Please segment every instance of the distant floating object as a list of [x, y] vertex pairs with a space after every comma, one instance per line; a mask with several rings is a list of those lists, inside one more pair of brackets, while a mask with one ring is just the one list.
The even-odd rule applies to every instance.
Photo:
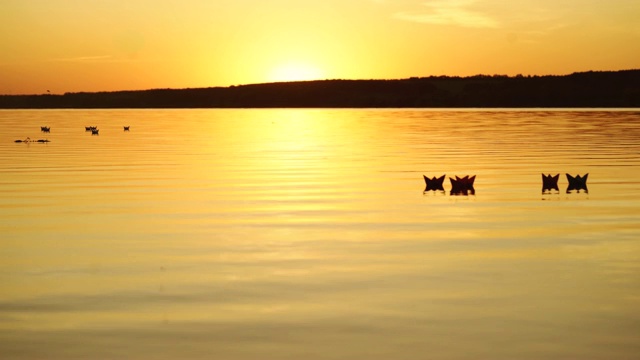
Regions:
[[580, 175], [576, 175], [575, 177], [572, 176], [567, 173], [566, 176], [569, 183], [569, 184], [566, 191], [568, 193], [575, 190], [580, 193], [580, 190], [584, 190], [586, 194], [588, 191], [587, 184], [586, 184], [588, 177], [588, 173], [581, 177]]
[[124, 130], [125, 131], [129, 131], [130, 130], [130, 126], [123, 126]]
[[559, 174], [555, 175], [556, 176], [551, 176], [551, 174], [547, 175], [546, 176], [543, 172], [542, 176], [542, 180], [543, 184], [542, 190], [543, 194], [544, 192], [554, 190], [559, 191], [558, 184]]
[[99, 129], [91, 129], [92, 136], [93, 135], [99, 135]]
[[28, 137], [22, 140], [19, 139], [14, 141], [16, 143], [32, 143], [30, 142], [39, 143], [47, 143], [51, 141], [47, 139], [45, 139], [31, 140], [30, 137]]
[[85, 126], [85, 131], [89, 131], [96, 130], [97, 128], [97, 126]]
[[46, 133], [50, 132], [50, 127], [42, 126], [41, 127], [41, 131], [44, 132], [48, 132]]
[[436, 190], [444, 191], [443, 184], [446, 175], [447, 174], [443, 175], [439, 178], [434, 177], [430, 179], [424, 175], [423, 176], [424, 179], [426, 184], [425, 192], [430, 191], [438, 191]]
[[468, 175], [462, 178], [455, 176], [455, 179], [450, 177], [452, 188], [450, 194], [453, 195], [470, 195], [468, 194], [475, 195], [475, 190], [473, 186], [476, 176], [469, 177]]

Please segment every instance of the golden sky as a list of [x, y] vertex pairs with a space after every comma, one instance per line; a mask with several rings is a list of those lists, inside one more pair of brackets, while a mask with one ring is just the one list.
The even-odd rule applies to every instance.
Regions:
[[492, 74], [523, 75], [566, 74], [578, 71], [640, 68], [640, 1], [636, 0], [221, 0], [0, 0], [0, 94], [53, 93], [139, 89], [223, 86], [288, 80], [402, 78], [415, 76]]

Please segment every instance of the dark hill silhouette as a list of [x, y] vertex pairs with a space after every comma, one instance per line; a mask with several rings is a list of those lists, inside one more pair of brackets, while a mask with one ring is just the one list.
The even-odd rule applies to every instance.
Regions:
[[258, 108], [281, 107], [381, 108], [390, 107], [603, 107], [640, 107], [640, 70], [575, 73], [561, 76], [526, 76], [480, 75], [468, 77], [456, 77], [438, 76], [393, 80], [326, 80], [259, 84], [225, 87], [186, 89], [162, 89], [131, 91], [66, 93], [62, 95], [0, 95], [0, 108]]

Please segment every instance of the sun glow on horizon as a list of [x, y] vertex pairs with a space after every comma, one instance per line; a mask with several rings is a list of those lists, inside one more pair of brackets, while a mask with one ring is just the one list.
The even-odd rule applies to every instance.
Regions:
[[288, 62], [280, 65], [274, 68], [269, 74], [267, 78], [269, 82], [288, 82], [299, 81], [320, 80], [325, 78], [323, 71], [316, 67], [303, 62]]
[[0, 0], [0, 31], [5, 34], [0, 43], [0, 94], [28, 94], [133, 90], [156, 88], [187, 88], [333, 79], [390, 79], [433, 76], [470, 76], [480, 74], [562, 75], [583, 71], [613, 71], [639, 68], [640, 36], [636, 19], [640, 17], [640, 1], [612, 0], [604, 2], [577, 0], [533, 2], [529, 0], [502, 2], [479, 0], [413, 0], [394, 1], [380, 0], [307, 2], [294, 0], [192, 1], [164, 0], [110, 1], [106, 2], [55, 0], [22, 1]]

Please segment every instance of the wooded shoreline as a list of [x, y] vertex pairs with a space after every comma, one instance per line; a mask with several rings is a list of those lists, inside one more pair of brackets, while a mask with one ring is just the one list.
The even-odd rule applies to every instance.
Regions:
[[223, 87], [180, 89], [159, 89], [130, 91], [66, 93], [62, 95], [51, 94], [29, 95], [0, 95], [0, 108], [8, 109], [121, 108], [468, 108], [527, 108], [532, 107], [555, 108], [562, 107], [581, 108], [592, 107], [615, 108], [627, 108], [640, 107], [640, 70], [623, 70], [619, 71], [584, 72], [567, 75], [527, 76], [480, 75], [468, 77], [437, 76], [392, 80], [324, 80], [258, 84]]

